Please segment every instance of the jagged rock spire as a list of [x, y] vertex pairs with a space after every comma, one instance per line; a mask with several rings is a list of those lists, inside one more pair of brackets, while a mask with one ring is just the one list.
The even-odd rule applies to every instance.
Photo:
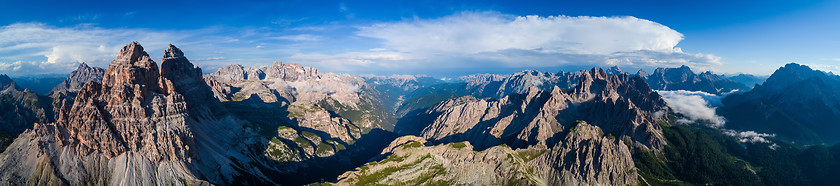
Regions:
[[195, 67], [184, 55], [182, 51], [175, 46], [170, 43], [168, 47], [164, 52], [164, 56], [161, 60], [161, 74], [168, 79], [174, 82], [183, 81], [181, 80], [188, 79], [201, 80], [202, 77], [200, 68]]
[[132, 86], [135, 85], [139, 85], [144, 88], [144, 90], [150, 87], [157, 87], [157, 83], [160, 75], [157, 65], [143, 49], [143, 47], [137, 42], [135, 41], [123, 47], [120, 52], [117, 58], [113, 60], [105, 72], [105, 75], [103, 79], [103, 85], [109, 87], [124, 85]]
[[144, 48], [136, 41], [134, 41], [129, 44], [125, 46], [121, 49], [120, 53], [116, 59], [115, 62], [132, 62], [145, 61], [145, 58], [150, 59], [148, 54], [144, 51]]
[[165, 50], [163, 59], [164, 58], [169, 58], [173, 57], [177, 58], [180, 57], [184, 57], [184, 55], [182, 51], [175, 46], [171, 44], [169, 44], [167, 49]]
[[70, 76], [61, 83], [53, 88], [52, 91], [54, 93], [58, 92], [67, 91], [75, 92], [81, 89], [83, 85], [90, 81], [101, 82], [104, 75], [104, 69], [96, 67], [90, 67], [84, 62], [79, 64], [77, 68], [72, 72]]
[[0, 90], [3, 90], [7, 88], [8, 87], [13, 87], [14, 89], [18, 89], [18, 88], [15, 82], [8, 76], [4, 74], [0, 74]]

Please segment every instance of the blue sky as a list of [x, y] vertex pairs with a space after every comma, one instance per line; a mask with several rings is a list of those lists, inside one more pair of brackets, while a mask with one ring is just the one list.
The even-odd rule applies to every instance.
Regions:
[[840, 3], [829, 1], [606, 1], [360, 1], [166, 1], [122, 2], [10, 1], [0, 0], [0, 72], [15, 76], [50, 73], [69, 73], [80, 61], [104, 68], [115, 56], [121, 46], [135, 40], [140, 42], [154, 58], [159, 58], [168, 43], [179, 46], [191, 61], [208, 72], [233, 63], [254, 66], [268, 65], [275, 61], [298, 63], [331, 72], [358, 74], [427, 74], [439, 76], [452, 76], [470, 73], [508, 73], [530, 68], [553, 71], [618, 65], [628, 71], [688, 65], [698, 70], [711, 70], [717, 73], [748, 73], [766, 75], [786, 63], [796, 62], [810, 65], [818, 69], [840, 72], [840, 12]]

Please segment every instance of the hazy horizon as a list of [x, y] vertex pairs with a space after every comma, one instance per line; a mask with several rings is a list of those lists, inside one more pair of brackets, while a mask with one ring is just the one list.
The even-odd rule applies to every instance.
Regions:
[[[450, 77], [478, 73], [511, 73], [527, 69], [553, 72], [617, 66], [629, 72], [665, 67], [689, 66], [696, 72], [711, 71], [717, 74], [740, 74], [768, 75], [786, 63], [795, 62], [817, 69], [836, 73], [840, 72], [840, 57], [832, 52], [840, 49], [837, 35], [832, 32], [840, 27], [832, 18], [839, 14], [840, 3], [828, 1], [769, 3], [758, 1], [734, 2], [721, 1], [699, 2], [525, 2], [521, 3], [501, 2], [349, 2], [334, 1], [323, 3], [293, 2], [271, 2], [246, 4], [172, 2], [129, 5], [114, 2], [100, 3], [47, 3], [43, 6], [31, 6], [11, 2], [0, 8], [0, 67], [0, 73], [16, 77], [46, 74], [67, 74], [81, 62], [105, 68], [122, 46], [132, 41], [139, 41], [153, 58], [157, 58], [169, 43], [179, 46], [190, 60], [208, 73], [226, 65], [264, 66], [280, 61], [314, 67], [324, 72], [385, 75], [398, 74], [426, 74], [437, 77]], [[158, 11], [176, 9], [181, 11]]]

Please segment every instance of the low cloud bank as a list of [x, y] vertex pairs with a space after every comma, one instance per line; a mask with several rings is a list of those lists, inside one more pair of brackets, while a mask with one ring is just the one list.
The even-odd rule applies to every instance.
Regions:
[[679, 120], [677, 121], [685, 123], [692, 122], [705, 121], [710, 123], [712, 127], [718, 128], [723, 127], [726, 121], [724, 117], [717, 115], [715, 112], [715, 108], [721, 105], [721, 96], [720, 96], [699, 91], [688, 91], [684, 90], [668, 91], [660, 91], [656, 91], [658, 92], [674, 112], [681, 114], [688, 118]]

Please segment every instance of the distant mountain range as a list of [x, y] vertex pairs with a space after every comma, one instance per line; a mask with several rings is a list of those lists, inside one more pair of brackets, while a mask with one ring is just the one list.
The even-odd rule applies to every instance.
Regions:
[[832, 144], [840, 142], [840, 138], [837, 134], [840, 130], [840, 76], [812, 69], [806, 66], [792, 63], [778, 69], [762, 84], [757, 86], [752, 90], [743, 94], [732, 95], [725, 98], [723, 102], [725, 106], [719, 109], [719, 113], [729, 120], [727, 126], [736, 129], [743, 129], [776, 134], [781, 138], [804, 144]]
[[[650, 74], [643, 71], [632, 74], [615, 67], [555, 73], [526, 70], [511, 74], [473, 74], [446, 81], [423, 75], [359, 76], [321, 72], [314, 68], [279, 62], [267, 66], [253, 67], [232, 64], [207, 75], [192, 64], [180, 49], [170, 44], [157, 64], [137, 42], [126, 45], [106, 69], [81, 64], [62, 81], [42, 81], [33, 87], [50, 87], [47, 92], [23, 88], [10, 78], [0, 74], [0, 148], [0, 185], [210, 185], [300, 185], [305, 184], [372, 185], [401, 183], [411, 185], [629, 185], [708, 184], [716, 185], [777, 184], [834, 184], [840, 163], [840, 145], [826, 146], [840, 142], [840, 99], [840, 77], [796, 64], [787, 64], [765, 80], [760, 76], [742, 75], [728, 77], [707, 72], [696, 74], [689, 67], [659, 68]], [[724, 98], [716, 113], [726, 118], [725, 128], [711, 128], [674, 111], [660, 92], [676, 90]]]
[[647, 73], [639, 73], [638, 75], [642, 76], [653, 89], [660, 90], [679, 90], [700, 91], [715, 94], [720, 94], [729, 93], [735, 91], [745, 91], [750, 89], [750, 87], [744, 84], [711, 73], [707, 71], [696, 75], [688, 66], [682, 66], [678, 68], [657, 68], [654, 73], [647, 76], [643, 76]]

